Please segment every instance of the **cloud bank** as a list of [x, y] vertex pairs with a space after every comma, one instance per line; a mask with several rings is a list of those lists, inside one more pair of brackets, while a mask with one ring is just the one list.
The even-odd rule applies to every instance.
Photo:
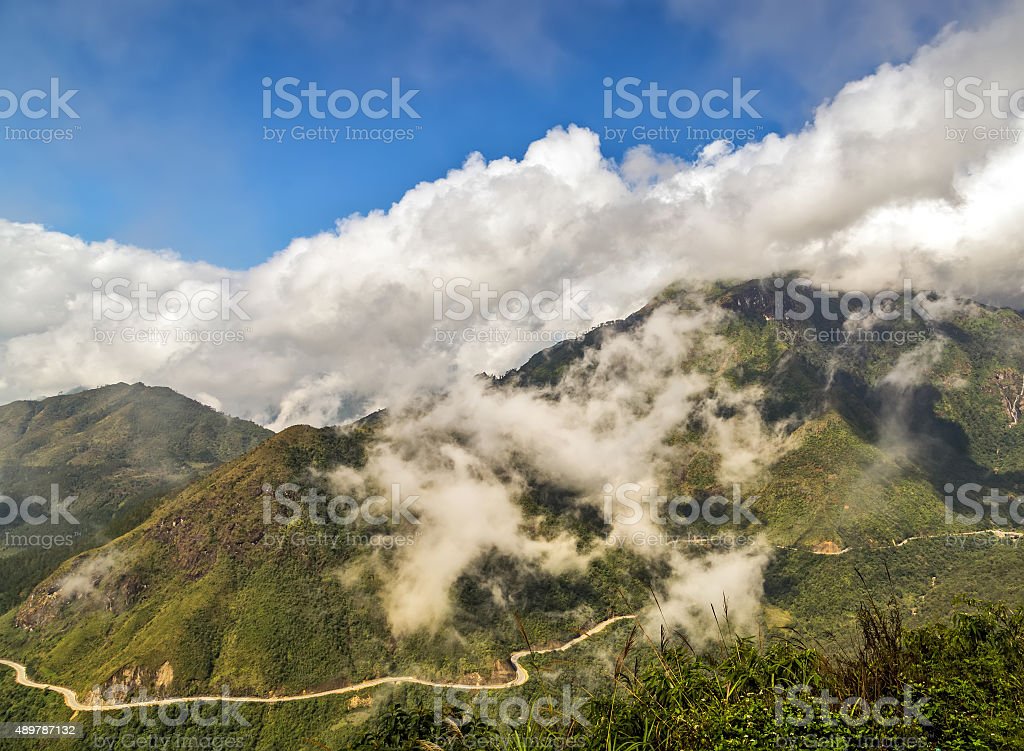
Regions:
[[[678, 161], [640, 146], [616, 164], [602, 157], [598, 135], [574, 126], [554, 128], [519, 159], [484, 160], [478, 153], [437, 181], [417, 185], [388, 210], [342, 219], [332, 231], [297, 240], [261, 265], [244, 271], [226, 270], [112, 242], [89, 243], [33, 225], [0, 221], [0, 252], [6, 272], [0, 280], [0, 402], [124, 380], [164, 385], [276, 428], [300, 422], [324, 425], [452, 383], [469, 373], [505, 371], [557, 338], [630, 313], [675, 278], [751, 278], [793, 268], [848, 288], [879, 289], [912, 277], [915, 286], [1021, 306], [1024, 146], [1016, 119], [999, 119], [988, 107], [975, 119], [944, 117], [945, 79], [973, 75], [1013, 92], [1024, 87], [1018, 47], [1024, 13], [1014, 8], [980, 29], [947, 31], [903, 66], [882, 65], [873, 75], [848, 84], [820, 106], [802, 131], [737, 147], [712, 143], [695, 162]], [[177, 320], [146, 321], [138, 309], [122, 322], [96, 315], [95, 287], [119, 278], [192, 299], [205, 290], [218, 294], [225, 282], [245, 295], [238, 304], [246, 315], [208, 321], [190, 313]], [[547, 321], [534, 314], [518, 320], [489, 320], [478, 305], [465, 320], [435, 319], [436, 281], [458, 280], [527, 298], [571, 284], [586, 293], [579, 312]], [[221, 341], [226, 331], [241, 341]]]
[[[709, 356], [720, 357], [724, 343], [713, 331], [726, 315], [719, 309], [684, 311], [668, 305], [658, 308], [639, 326], [610, 336], [567, 367], [558, 385], [539, 388], [502, 387], [480, 378], [467, 378], [449, 393], [391, 413], [361, 475], [343, 468], [332, 477], [342, 490], [400, 485], [402, 497], [416, 496], [414, 542], [388, 559], [385, 604], [393, 631], [399, 634], [449, 625], [453, 584], [486, 554], [497, 552], [532, 570], [556, 574], [585, 571], [588, 564], [617, 545], [670, 572], [659, 610], [648, 613], [651, 620], [687, 627], [695, 641], [713, 632], [712, 602], [721, 611], [726, 599], [736, 628], [747, 629], [755, 625], [767, 555], [760, 547], [695, 558], [682, 546], [646, 542], [681, 533], [680, 527], [660, 523], [647, 507], [640, 519], [608, 505], [607, 488], [628, 485], [667, 492], [668, 477], [686, 463], [691, 446], [665, 441], [666, 435], [697, 423], [706, 429], [705, 447], [721, 457], [718, 480], [723, 487], [754, 479], [782, 445], [782, 434], [765, 425], [754, 406], [761, 393], [757, 388], [734, 389], [694, 366]], [[584, 542], [563, 528], [555, 529], [527, 512], [521, 498], [537, 485], [558, 489], [568, 496], [557, 517], [601, 519], [603, 533]]]

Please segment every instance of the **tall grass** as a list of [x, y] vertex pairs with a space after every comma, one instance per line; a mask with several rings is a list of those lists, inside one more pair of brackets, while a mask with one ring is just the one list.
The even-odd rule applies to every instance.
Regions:
[[[543, 726], [531, 722], [511, 729], [449, 719], [440, 726], [417, 713], [399, 709], [367, 730], [356, 748], [505, 749], [512, 751], [555, 749], [610, 751], [779, 748], [795, 743], [829, 743], [828, 748], [885, 747], [944, 749], [1024, 749], [1024, 612], [1002, 605], [970, 601], [945, 623], [909, 631], [904, 625], [899, 600], [894, 594], [881, 603], [867, 597], [856, 611], [856, 634], [846, 643], [809, 641], [795, 631], [742, 637], [733, 630], [727, 611], [716, 616], [717, 638], [711, 646], [697, 649], [682, 633], [663, 627], [653, 635], [637, 623], [626, 636], [606, 684], [590, 698], [586, 724]], [[792, 686], [808, 686], [807, 698], [826, 690], [837, 702], [828, 712], [816, 706], [813, 719], [796, 726], [778, 719], [778, 700]], [[869, 718], [872, 705], [882, 698], [922, 700], [923, 725], [915, 720], [888, 725]], [[843, 722], [837, 704], [848, 700], [854, 718], [867, 711], [869, 719], [859, 725]]]

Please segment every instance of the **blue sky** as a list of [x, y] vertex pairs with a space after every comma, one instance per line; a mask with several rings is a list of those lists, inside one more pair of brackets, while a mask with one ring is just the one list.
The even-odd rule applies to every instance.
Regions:
[[[476, 150], [490, 158], [516, 156], [553, 126], [574, 123], [596, 130], [637, 126], [754, 128], [758, 134], [799, 130], [822, 99], [886, 61], [901, 62], [951, 20], [973, 20], [989, 6], [956, 2], [906, 3], [895, 9], [885, 2], [752, 3], [681, 0], [674, 2], [438, 2], [194, 2], [18, 3], [0, 0], [0, 88], [20, 94], [58, 77], [63, 88], [79, 90], [70, 101], [79, 118], [31, 120], [17, 114], [0, 122], [0, 218], [38, 223], [89, 240], [110, 239], [235, 268], [251, 267], [286, 246], [290, 239], [331, 228], [338, 217], [388, 206], [419, 181], [438, 179]], [[329, 90], [389, 89], [396, 77], [404, 90], [419, 89], [411, 101], [420, 118], [265, 120], [262, 116], [263, 79], [291, 76]], [[604, 79], [626, 76], [701, 93], [742, 80], [743, 90], [760, 89], [753, 101], [760, 118], [604, 118]], [[394, 143], [266, 141], [264, 127], [292, 128], [295, 124], [413, 129], [413, 140]], [[74, 130], [71, 142], [47, 143], [5, 140], [3, 127], [70, 127]], [[680, 135], [675, 143], [661, 135], [650, 145], [657, 150], [691, 158], [705, 141]], [[638, 142], [630, 132], [623, 143], [603, 140], [604, 155], [617, 158]]]

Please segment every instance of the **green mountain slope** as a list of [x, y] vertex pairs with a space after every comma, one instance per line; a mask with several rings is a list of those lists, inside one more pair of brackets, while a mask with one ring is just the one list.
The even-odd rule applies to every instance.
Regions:
[[[283, 529], [263, 522], [263, 488], [288, 482], [331, 492], [329, 474], [341, 467], [361, 468], [371, 447], [386, 438], [387, 415], [340, 430], [292, 427], [163, 501], [151, 517], [111, 543], [67, 562], [0, 622], [0, 651], [30, 663], [37, 674], [84, 690], [122, 680], [155, 694], [188, 695], [230, 686], [233, 693], [296, 693], [396, 673], [480, 681], [508, 674], [504, 656], [525, 643], [555, 642], [610, 614], [635, 610], [671, 585], [672, 571], [633, 550], [602, 546], [609, 525], [575, 501], [580, 490], [515, 457], [497, 471], [517, 470], [527, 481], [517, 498], [538, 540], [571, 531], [589, 562], [583, 570], [548, 574], [496, 549], [481, 553], [451, 587], [453, 628], [393, 635], [382, 600], [401, 551], [365, 544], [374, 527], [296, 520]], [[688, 290], [673, 286], [636, 315], [540, 353], [521, 368], [493, 381], [494, 390], [533, 391], [549, 400], [572, 398], [557, 390], [575, 367], [590, 367], [588, 355], [634, 335], [658, 310], [716, 311], [692, 348], [678, 360], [679, 372], [703, 376], [707, 385], [689, 396], [700, 407], [664, 435], [663, 487], [700, 498], [731, 493], [725, 469], [734, 458], [718, 451], [712, 433], [723, 424], [747, 426], [741, 409], [724, 395], [750, 394], [763, 431], [773, 437], [756, 473], [744, 481], [743, 495], [756, 495], [757, 534], [780, 549], [768, 573], [769, 625], [802, 622], [818, 629], [844, 626], [857, 596], [849, 571], [860, 561], [879, 577], [891, 548], [923, 570], [953, 571], [949, 549], [922, 541], [894, 547], [907, 538], [987, 529], [993, 522], [945, 524], [945, 484], [969, 482], [1018, 494], [1024, 484], [1023, 428], [1005, 397], [1024, 371], [1020, 315], [960, 302], [943, 319], [878, 325], [890, 336], [866, 343], [832, 338], [843, 322], [773, 320], [773, 288], [765, 281]], [[923, 617], [942, 616], [952, 599], [948, 575], [941, 593], [919, 609]], [[995, 577], [983, 554], [961, 558], [973, 577]], [[996, 581], [984, 592], [1017, 600], [1023, 594]], [[801, 588], [829, 594], [827, 609], [800, 596]], [[907, 603], [922, 595], [918, 576], [908, 586]], [[279, 544], [282, 532], [315, 542]], [[694, 530], [713, 534], [715, 526], [696, 524]], [[393, 535], [411, 531], [400, 525], [386, 529]]]
[[[285, 430], [242, 457], [209, 474], [160, 507], [146, 523], [108, 545], [69, 561], [4, 620], [3, 649], [26, 657], [46, 676], [58, 676], [84, 691], [118, 677], [158, 693], [191, 694], [230, 685], [233, 694], [296, 693], [399, 672], [428, 676], [462, 676], [469, 681], [509, 672], [497, 655], [509, 653], [520, 646], [517, 623], [510, 614], [489, 606], [471, 577], [460, 581], [458, 621], [462, 635], [456, 642], [449, 633], [416, 634], [402, 640], [391, 637], [379, 597], [391, 552], [345, 539], [373, 529], [320, 527], [306, 519], [282, 529], [263, 524], [262, 486], [293, 481], [308, 488], [318, 470], [339, 465], [359, 466], [374, 427], [365, 423], [345, 432], [299, 426]], [[574, 630], [579, 623], [610, 613], [609, 601], [628, 578], [598, 563], [590, 574], [561, 578], [535, 576], [495, 558], [479, 565], [501, 569], [509, 578], [510, 591], [541, 612], [524, 615], [524, 623], [538, 639]], [[336, 545], [276, 543], [283, 531], [289, 536], [339, 535]], [[581, 607], [578, 613], [564, 607], [567, 602]]]
[[[31, 520], [16, 516], [1, 527], [0, 558], [6, 574], [0, 582], [0, 605], [4, 610], [70, 555], [110, 540], [140, 523], [161, 496], [180, 488], [220, 464], [251, 449], [272, 433], [252, 423], [229, 417], [165, 388], [123, 383], [36, 401], [20, 401], [0, 407], [0, 492], [19, 506], [31, 495], [46, 499], [46, 506], [31, 505], [28, 510]], [[58, 524], [51, 523], [51, 486], [55, 486], [60, 500], [77, 497], [67, 508], [70, 517], [57, 515]], [[46, 517], [42, 524], [33, 524], [28, 521]], [[8, 503], [2, 511], [6, 516], [11, 508]]]

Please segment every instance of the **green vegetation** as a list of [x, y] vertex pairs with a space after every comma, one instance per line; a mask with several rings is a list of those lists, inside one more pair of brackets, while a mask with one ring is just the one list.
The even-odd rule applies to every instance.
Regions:
[[[888, 734], [877, 726], [780, 728], [774, 721], [775, 687], [798, 683], [872, 701], [908, 686], [930, 698], [932, 727], [900, 729], [932, 748], [1013, 748], [1021, 738], [1017, 678], [1024, 587], [1007, 574], [1024, 564], [1014, 537], [999, 537], [986, 527], [946, 524], [943, 497], [946, 483], [976, 482], [1015, 494], [1024, 492], [1024, 428], [1012, 396], [1024, 387], [1024, 322], [1016, 313], [966, 305], [947, 323], [886, 324], [885, 331], [922, 334], [923, 344], [821, 341], [801, 336], [799, 324], [772, 320], [773, 290], [763, 281], [687, 290], [674, 285], [635, 315], [539, 353], [521, 368], [494, 380], [494, 389], [530, 388], [554, 400], [565, 374], [615, 337], [629, 337], [660, 305], [695, 310], [710, 302], [722, 308], [678, 368], [707, 377], [690, 418], [663, 437], [662, 491], [704, 498], [732, 491], [714, 433], [715, 421], [738, 414], [727, 395], [742, 391], [773, 435], [771, 452], [742, 487], [762, 525], [749, 530], [777, 549], [766, 573], [764, 633], [757, 641], [724, 636], [717, 650], [695, 652], [680, 634], [632, 634], [624, 625], [566, 655], [531, 658], [532, 679], [516, 696], [534, 702], [566, 683], [588, 691], [588, 721], [552, 729], [533, 724], [499, 731], [479, 721], [436, 724], [434, 693], [416, 685], [385, 688], [359, 695], [244, 709], [253, 726], [240, 731], [99, 726], [91, 734], [117, 739], [132, 731], [197, 738], [236, 731], [243, 748], [412, 748], [421, 740], [454, 749], [470, 745], [609, 749], [770, 748], [788, 738], [854, 740]], [[119, 683], [160, 696], [230, 693], [269, 696], [332, 688], [375, 677], [402, 674], [447, 681], [494, 682], [509, 677], [508, 653], [524, 647], [558, 643], [612, 614], [636, 612], [649, 592], [664, 592], [671, 574], [665, 562], [602, 544], [608, 529], [597, 508], [578, 503], [577, 491], [527, 466], [513, 468], [527, 485], [517, 499], [537, 536], [574, 535], [580, 552], [592, 553], [585, 570], [550, 575], [494, 550], [483, 552], [451, 586], [452, 627], [393, 635], [385, 613], [390, 577], [401, 551], [365, 543], [380, 528], [296, 519], [286, 525], [264, 523], [264, 489], [290, 482], [331, 495], [332, 472], [364, 466], [389, 417], [380, 413], [343, 429], [296, 426], [271, 437], [255, 425], [229, 419], [167, 390], [123, 385], [0, 408], [0, 473], [7, 495], [42, 493], [52, 481], [79, 493], [85, 535], [74, 547], [52, 552], [4, 551], [0, 604], [17, 605], [0, 617], [0, 654], [28, 663], [33, 676], [87, 691]], [[0, 682], [7, 719], [67, 716], [58, 699]], [[892, 590], [892, 609], [857, 609], [866, 592]], [[955, 614], [965, 593], [1006, 604]], [[828, 333], [837, 325], [813, 319], [803, 325]], [[399, 524], [384, 530], [391, 535], [416, 532]], [[970, 668], [953, 667], [959, 650]], [[838, 647], [858, 633], [857, 647]]]
[[[59, 498], [78, 497], [68, 509], [80, 524], [61, 523], [36, 526], [14, 522], [2, 526], [0, 541], [0, 564], [5, 572], [0, 582], [0, 612], [26, 596], [29, 590], [74, 553], [94, 547], [137, 527], [163, 498], [219, 465], [253, 448], [272, 433], [248, 421], [228, 417], [166, 388], [121, 384], [48, 398], [38, 402], [20, 401], [0, 407], [0, 493], [20, 502], [31, 495], [50, 499], [52, 484], [59, 487]], [[28, 534], [61, 539], [61, 544], [16, 544]]]
[[[0, 680], [0, 722], [82, 722], [89, 747], [129, 748], [130, 744], [186, 741], [256, 751], [285, 748], [298, 750], [527, 749], [545, 748], [602, 750], [633, 749], [907, 748], [1012, 750], [1024, 743], [1022, 680], [1024, 664], [1024, 612], [1001, 604], [969, 603], [939, 623], [917, 628], [904, 627], [897, 598], [882, 606], [867, 601], [856, 609], [857, 636], [848, 643], [821, 643], [793, 633], [754, 640], [732, 636], [725, 616], [718, 645], [695, 651], [681, 634], [648, 635], [641, 627], [625, 623], [580, 646], [578, 653], [533, 656], [528, 663], [535, 678], [524, 687], [482, 694], [409, 686], [278, 705], [242, 705], [227, 714], [219, 703], [203, 707], [185, 723], [176, 724], [183, 710], [91, 713], [74, 717], [56, 696]], [[74, 748], [70, 741], [19, 741], [18, 748]], [[216, 719], [205, 727], [195, 717]]]
[[[522, 647], [521, 632], [524, 628], [535, 645], [565, 639], [585, 623], [599, 621], [622, 608], [622, 593], [652, 576], [640, 558], [611, 548], [584, 570], [560, 575], [534, 571], [509, 556], [486, 555], [458, 579], [451, 592], [458, 633], [423, 631], [392, 638], [382, 603], [392, 559], [401, 551], [364, 544], [359, 535], [382, 531], [361, 525], [317, 524], [305, 517], [285, 525], [263, 524], [263, 487], [293, 482], [300, 487], [330, 490], [322, 468], [360, 465], [376, 428], [362, 423], [345, 430], [292, 427], [273, 437], [251, 452], [211, 473], [160, 507], [146, 522], [114, 542], [66, 562], [16, 610], [0, 618], [0, 653], [25, 661], [42, 677], [70, 685], [83, 692], [120, 680], [128, 664], [133, 684], [164, 695], [211, 693], [227, 683], [235, 695], [267, 695], [324, 689], [394, 673], [485, 681], [508, 670], [495, 657]], [[517, 606], [514, 611], [495, 602], [489, 587], [498, 585]], [[88, 579], [87, 591], [69, 593], [67, 582]], [[169, 664], [174, 678], [159, 683], [160, 670]], [[415, 532], [388, 526], [390, 535]], [[314, 542], [295, 545], [295, 537]]]
[[851, 615], [854, 603], [867, 594], [891, 586], [902, 603], [907, 624], [919, 627], [944, 620], [964, 596], [972, 596], [987, 600], [1004, 600], [1017, 607], [1024, 607], [1024, 583], [1010, 573], [1024, 567], [1024, 542], [1019, 538], [999, 538], [992, 534], [973, 536], [945, 536], [913, 541], [902, 546], [855, 549], [844, 555], [815, 555], [807, 552], [778, 550], [765, 576], [766, 600], [788, 623], [798, 624], [802, 632], [823, 638], [852, 629], [855, 625]]
[[632, 635], [618, 657], [612, 677], [588, 702], [583, 722], [532, 722], [514, 727], [499, 726], [449, 710], [442, 724], [424, 710], [396, 708], [373, 721], [356, 743], [345, 748], [372, 749], [574, 748], [611, 751], [651, 749], [895, 748], [962, 749], [1018, 749], [1024, 741], [1024, 728], [1021, 668], [1024, 661], [1024, 613], [1001, 605], [979, 605], [930, 627], [908, 630], [902, 626], [899, 603], [891, 601], [887, 607], [864, 604], [855, 613], [860, 637], [847, 649], [809, 644], [794, 636], [761, 642], [727, 636], [727, 627], [717, 648], [698, 653], [675, 637], [658, 643], [638, 634]]

